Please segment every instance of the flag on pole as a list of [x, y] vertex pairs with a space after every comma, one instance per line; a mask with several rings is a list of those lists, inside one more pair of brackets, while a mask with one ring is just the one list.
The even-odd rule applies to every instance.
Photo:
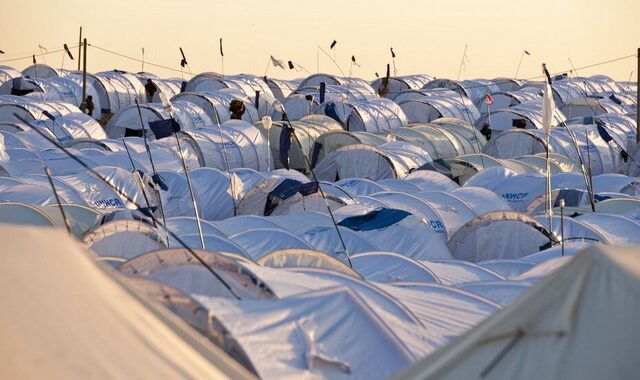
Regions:
[[488, 92], [486, 95], [485, 93], [485, 102], [487, 105], [491, 105], [495, 102], [494, 101], [492, 97]]
[[396, 58], [396, 55], [393, 49], [393, 47], [391, 47], [390, 50], [392, 58]]
[[179, 48], [182, 58], [181, 62], [180, 64], [183, 68], [188, 65], [188, 63], [186, 59], [186, 57], [184, 53], [182, 48], [180, 46]]
[[39, 49], [41, 49], [43, 51], [48, 53], [48, 49], [45, 47], [41, 45], [38, 45]]
[[553, 115], [555, 108], [555, 104], [551, 84], [552, 83], [550, 75], [546, 67], [546, 64], [543, 64], [543, 70], [545, 77], [545, 83], [543, 95], [542, 123], [547, 140], [552, 126], [553, 120]]
[[280, 67], [281, 69], [285, 69], [285, 62], [281, 60], [276, 58], [272, 55], [270, 57], [272, 63], [274, 67]]
[[35, 54], [33, 55], [32, 56], [32, 61], [35, 66], [36, 62], [37, 64]]
[[[6, 53], [2, 50], [0, 50], [0, 54], [4, 54]], [[632, 73], [633, 73], [633, 72], [632, 71]]]
[[526, 50], [524, 50], [524, 52], [525, 54], [530, 56], [532, 54]]
[[223, 47], [222, 38], [220, 38], [219, 41], [219, 46], [220, 54], [223, 58], [224, 56]]
[[74, 58], [68, 47], [69, 46], [65, 43], [64, 45], [63, 43], [63, 47], [65, 51], [71, 60], [74, 60]]
[[356, 59], [354, 55], [352, 55], [351, 59], [353, 64], [357, 66], [357, 67], [361, 67], [356, 61]]
[[295, 69], [295, 65], [294, 65], [293, 61], [289, 60], [288, 62], [288, 66], [290, 70], [291, 70]]
[[332, 49], [336, 46], [337, 42], [338, 41], [334, 40], [333, 41], [330, 46], [330, 49]]

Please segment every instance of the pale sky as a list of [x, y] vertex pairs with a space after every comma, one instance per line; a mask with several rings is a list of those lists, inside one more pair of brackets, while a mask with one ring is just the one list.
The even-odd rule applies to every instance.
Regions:
[[[224, 39], [225, 74], [243, 73], [264, 74], [270, 54], [285, 61], [290, 59], [316, 73], [318, 46], [328, 51], [330, 42], [337, 39], [336, 58], [344, 73], [349, 74], [350, 55], [355, 55], [361, 67], [353, 67], [353, 75], [372, 80], [376, 71], [383, 75], [386, 64], [391, 62], [389, 47], [395, 48], [398, 74], [424, 73], [440, 77], [456, 78], [465, 43], [469, 60], [460, 78], [490, 78], [500, 76], [514, 76], [523, 48], [533, 54], [524, 58], [519, 76], [523, 78], [540, 75], [540, 63], [546, 62], [553, 73], [571, 68], [569, 58], [579, 67], [635, 53], [640, 44], [640, 0], [380, 0], [358, 1], [320, 0], [314, 1], [290, 0], [1, 0], [4, 18], [0, 24], [0, 49], [6, 52], [1, 61], [37, 52], [40, 44], [52, 50], [77, 43], [79, 25], [83, 26], [85, 35], [91, 44], [140, 58], [141, 47], [145, 47], [147, 61], [178, 68], [180, 59], [178, 45], [185, 50], [192, 72], [213, 71], [222, 72], [217, 40]], [[117, 68], [130, 71], [140, 71], [139, 63], [90, 49], [88, 53], [88, 69], [92, 72]], [[637, 64], [633, 57], [618, 62], [577, 72], [581, 75], [606, 74], [620, 80], [627, 80]], [[272, 66], [267, 75], [281, 78], [306, 77], [307, 73], [280, 69]], [[320, 52], [320, 71], [339, 74], [338, 68]], [[147, 66], [148, 70], [164, 78], [181, 74]], [[31, 64], [30, 59], [0, 63], [21, 69]], [[58, 53], [46, 57], [48, 63], [59, 68], [62, 55]], [[66, 68], [75, 65], [66, 60]]]

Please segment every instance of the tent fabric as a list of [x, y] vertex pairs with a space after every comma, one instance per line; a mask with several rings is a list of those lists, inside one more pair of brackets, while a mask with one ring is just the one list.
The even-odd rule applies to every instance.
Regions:
[[162, 248], [166, 248], [166, 244], [165, 237], [152, 227], [139, 221], [125, 220], [109, 222], [90, 230], [83, 236], [82, 241], [89, 248], [100, 256], [119, 257], [130, 259], [145, 253]]
[[[535, 379], [540, 378], [570, 378], [593, 379], [612, 376], [618, 378], [633, 377], [640, 369], [632, 354], [637, 348], [638, 337], [634, 330], [626, 328], [633, 321], [635, 309], [639, 307], [635, 294], [640, 285], [639, 256], [636, 250], [593, 246], [574, 257], [570, 262], [539, 282], [529, 291], [502, 310], [486, 320], [455, 343], [429, 357], [419, 364], [399, 375], [409, 379], [508, 378]], [[493, 364], [494, 358], [501, 357], [505, 347], [509, 348], [504, 358]], [[590, 342], [600, 342], [596, 346]], [[612, 351], [611, 347], [619, 348]]]
[[387, 227], [400, 221], [411, 214], [402, 210], [385, 209], [375, 210], [370, 213], [364, 215], [345, 218], [338, 224], [356, 231], [366, 231], [383, 228]]
[[256, 276], [248, 270], [241, 266], [235, 258], [220, 253], [216, 253], [195, 249], [194, 253], [210, 268], [216, 272], [216, 277], [200, 262], [195, 260], [193, 255], [183, 248], [153, 251], [130, 260], [117, 269], [125, 275], [151, 279], [173, 287], [193, 297], [208, 296], [232, 299], [240, 298], [244, 300], [253, 299], [272, 298], [273, 294], [268, 290], [257, 285]]
[[351, 256], [351, 260], [354, 269], [366, 280], [370, 282], [386, 283], [405, 282], [440, 283], [438, 277], [426, 267], [419, 262], [402, 255], [389, 252], [367, 252]]
[[[298, 378], [302, 375], [311, 377], [345, 379], [355, 374], [373, 379], [385, 378], [416, 360], [417, 354], [410, 349], [415, 342], [403, 341], [357, 293], [344, 287], [313, 292], [271, 303], [251, 302], [233, 303], [215, 299], [202, 300], [203, 304], [215, 312], [216, 317], [243, 348], [256, 368], [258, 375], [265, 378]], [[356, 348], [362, 343], [373, 349], [365, 351]], [[263, 335], [271, 337], [267, 340], [255, 338]], [[358, 345], [350, 344], [355, 338], [359, 341]], [[327, 311], [323, 313], [317, 312], [320, 308]]]
[[[446, 259], [451, 258], [449, 251], [442, 239], [425, 221], [414, 215], [409, 215], [398, 221], [385, 227], [376, 229], [358, 231], [358, 233], [368, 239], [380, 248], [380, 250], [398, 253], [416, 259], [428, 260], [431, 259]], [[367, 207], [354, 205], [347, 205], [333, 212], [338, 224], [349, 217], [366, 215], [375, 210]], [[397, 239], [397, 236], [404, 236], [404, 239]]]
[[[18, 228], [2, 226], [0, 237], [6, 249], [0, 257], [3, 268], [7, 270], [0, 280], [0, 290], [5, 305], [11, 313], [0, 313], [0, 333], [3, 343], [0, 349], [5, 364], [0, 370], [2, 377], [17, 378], [59, 377], [64, 378], [123, 378], [132, 376], [143, 379], [180, 377], [201, 378], [213, 376], [219, 378], [251, 378], [248, 373], [165, 309], [127, 287], [122, 278], [96, 264], [84, 250], [60, 231], [31, 228]], [[35, 265], [45, 270], [35, 272], [31, 268]], [[66, 313], [59, 313], [61, 306]]]
[[553, 244], [557, 243], [557, 239], [541, 224], [531, 217], [511, 211], [497, 211], [482, 215], [472, 220], [459, 229], [453, 237], [449, 240], [448, 245], [454, 258], [475, 262], [496, 259], [516, 259], [541, 250], [549, 243]]
[[257, 264], [274, 268], [295, 267], [307, 267], [320, 268], [337, 271], [360, 279], [360, 275], [343, 263], [324, 253], [317, 251], [294, 249], [288, 249], [286, 250], [274, 251], [256, 261]]

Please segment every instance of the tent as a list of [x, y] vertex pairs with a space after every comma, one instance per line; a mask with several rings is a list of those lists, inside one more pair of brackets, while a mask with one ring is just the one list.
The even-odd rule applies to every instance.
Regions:
[[558, 244], [558, 240], [546, 227], [531, 217], [511, 211], [497, 211], [482, 215], [470, 221], [458, 230], [453, 237], [449, 240], [448, 245], [454, 258], [474, 262], [496, 259], [516, 259], [541, 250], [548, 245]]
[[378, 94], [381, 94], [382, 89], [386, 86], [385, 93], [382, 95], [387, 98], [392, 99], [399, 93], [408, 90], [419, 90], [427, 83], [436, 78], [423, 74], [413, 74], [415, 75], [394, 76], [390, 77], [387, 82], [386, 78], [378, 78], [371, 82], [371, 85]]
[[[130, 288], [122, 277], [98, 265], [89, 254], [63, 232], [49, 229], [9, 227], [4, 225], [0, 230], [0, 240], [5, 248], [0, 256], [1, 267], [6, 271], [0, 278], [0, 293], [9, 313], [0, 313], [0, 351], [5, 364], [0, 367], [0, 376], [4, 378], [91, 378], [107, 379], [132, 377], [146, 379], [186, 377], [191, 378], [251, 378], [250, 374], [220, 350], [213, 346], [165, 308]], [[34, 265], [43, 270], [33, 271]]]
[[421, 149], [408, 143], [396, 142], [389, 142], [376, 147], [360, 144], [347, 145], [324, 157], [313, 170], [319, 180], [336, 181], [345, 178], [366, 178], [374, 181], [386, 178], [404, 178], [413, 170], [431, 161], [428, 153]]
[[568, 263], [537, 283], [533, 288], [453, 343], [398, 375], [402, 379], [500, 379], [513, 378], [524, 379], [555, 378], [578, 379], [633, 378], [640, 370], [635, 354], [639, 350], [640, 334], [633, 328], [640, 303], [636, 295], [640, 285], [640, 256], [637, 250], [592, 246], [578, 254]]

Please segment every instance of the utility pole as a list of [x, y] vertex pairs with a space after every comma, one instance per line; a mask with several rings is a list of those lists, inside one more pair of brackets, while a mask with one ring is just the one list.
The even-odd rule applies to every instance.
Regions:
[[83, 73], [82, 94], [82, 113], [86, 112], [86, 91], [87, 69], [87, 39], [85, 38], [84, 37], [82, 47], [83, 45]]
[[81, 67], [81, 61], [80, 57], [82, 56], [82, 26], [80, 26], [79, 40], [78, 45], [78, 63], [77, 70], [80, 71]]

